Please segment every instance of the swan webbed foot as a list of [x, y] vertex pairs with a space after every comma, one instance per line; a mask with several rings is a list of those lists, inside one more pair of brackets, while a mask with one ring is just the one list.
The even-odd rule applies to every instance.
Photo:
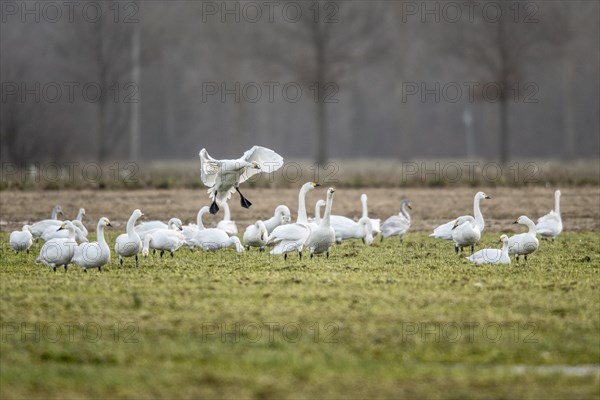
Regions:
[[235, 189], [237, 189], [236, 190], [240, 196], [240, 203], [242, 207], [247, 209], [251, 207], [252, 205], [252, 203], [246, 198], [244, 196], [241, 192], [237, 186]]
[[218, 213], [219, 209], [219, 208], [216, 202], [217, 192], [215, 192], [214, 198], [213, 202], [210, 207], [209, 212], [214, 215]]
[[53, 267], [53, 271], [56, 272], [57, 271], [57, 267]]

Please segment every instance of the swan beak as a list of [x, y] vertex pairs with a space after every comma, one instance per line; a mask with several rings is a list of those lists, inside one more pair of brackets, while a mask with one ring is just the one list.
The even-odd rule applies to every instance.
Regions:
[[106, 226], [111, 227], [112, 227], [112, 225], [109, 221], [108, 223], [107, 221]]
[[487, 196], [486, 194], [485, 199], [492, 199], [492, 197], [488, 195]]
[[513, 224], [518, 224], [519, 222], [518, 221], [514, 221]]
[[322, 185], [320, 183], [316, 183], [314, 182], [312, 183], [313, 187], [318, 187]]
[[412, 206], [409, 202], [407, 205], [407, 207], [411, 210], [412, 210]]
[[458, 225], [458, 222], [456, 222], [452, 228], [453, 231]]
[[60, 226], [57, 230], [58, 231], [65, 229], [65, 228], [64, 224]]

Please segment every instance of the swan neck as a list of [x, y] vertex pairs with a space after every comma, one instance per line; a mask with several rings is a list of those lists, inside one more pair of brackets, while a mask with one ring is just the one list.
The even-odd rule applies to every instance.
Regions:
[[108, 246], [104, 236], [104, 226], [102, 223], [98, 223], [97, 228], [97, 240], [99, 244], [103, 247]]
[[298, 204], [298, 212], [297, 223], [301, 223], [306, 224], [308, 220], [307, 216], [306, 209], [305, 201], [306, 193], [309, 190], [305, 187], [302, 187], [302, 188], [299, 193]]
[[56, 220], [58, 216], [58, 211], [55, 209], [53, 209], [51, 215], [51, 219]]
[[503, 244], [501, 252], [502, 252], [502, 256], [508, 256], [508, 248], [509, 246], [508, 241], [503, 241]]
[[557, 194], [555, 194], [555, 212], [560, 218], [560, 196]]
[[321, 207], [318, 202], [317, 203], [315, 206], [315, 221], [317, 225], [320, 224], [321, 219], [320, 212]]
[[482, 213], [481, 214], [480, 207], [480, 203], [481, 199], [477, 197], [475, 197], [474, 202], [474, 216], [476, 223], [481, 231], [484, 229], [485, 224]]
[[230, 209], [227, 202], [223, 202], [222, 206], [224, 211], [224, 215], [223, 220], [226, 221], [230, 221], [231, 219]]
[[367, 198], [363, 196], [362, 198], [361, 196], [362, 210], [362, 218], [368, 217], [368, 211]]
[[327, 198], [325, 210], [323, 218], [321, 221], [320, 225], [328, 227], [329, 225], [330, 227], [330, 218], [332, 209], [333, 197], [331, 196]]
[[152, 236], [151, 234], [147, 234], [144, 239], [144, 244], [143, 248], [146, 249], [148, 249], [150, 244], [151, 238], [152, 240]]
[[407, 205], [406, 203], [402, 203], [401, 208], [401, 214], [409, 221], [410, 221], [410, 217], [411, 218], [407, 210], [406, 209]]
[[202, 218], [205, 212], [202, 208], [198, 213], [197, 216], [197, 221], [196, 219], [197, 227], [200, 229], [205, 229], [204, 224], [203, 226]]
[[129, 237], [134, 240], [138, 238], [139, 238], [139, 236], [135, 230], [134, 228], [136, 222], [138, 218], [136, 216], [132, 215], [128, 221], [126, 230]]

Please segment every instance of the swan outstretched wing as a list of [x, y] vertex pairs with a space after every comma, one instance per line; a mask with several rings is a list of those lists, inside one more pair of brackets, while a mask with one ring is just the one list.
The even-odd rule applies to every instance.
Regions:
[[220, 165], [219, 161], [211, 157], [207, 152], [204, 147], [199, 154], [201, 164], [200, 168], [201, 176], [202, 181], [206, 186], [211, 187], [215, 185], [217, 175], [220, 170]]
[[251, 168], [247, 168], [244, 173], [240, 176], [239, 183], [241, 183], [258, 173], [263, 171], [267, 173], [271, 173], [277, 170], [283, 166], [283, 158], [278, 154], [272, 150], [261, 146], [255, 146], [246, 151], [241, 158], [243, 160], [250, 163], [255, 162], [260, 169]]

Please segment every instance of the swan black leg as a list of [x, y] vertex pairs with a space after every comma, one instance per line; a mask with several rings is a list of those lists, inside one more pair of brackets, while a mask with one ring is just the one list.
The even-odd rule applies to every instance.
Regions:
[[284, 253], [284, 261], [287, 260], [287, 253]]
[[123, 258], [121, 257], [119, 257], [120, 268], [123, 267]]
[[384, 238], [383, 239], [383, 234], [380, 239], [380, 242], [383, 242]]
[[164, 250], [161, 250], [160, 255], [161, 260], [164, 254]]
[[455, 245], [455, 251], [457, 255], [459, 253], [459, 249], [458, 246]]
[[68, 264], [65, 264], [64, 267], [65, 272], [67, 272], [67, 270]]
[[138, 255], [136, 254], [135, 256], [136, 268], [138, 268]]
[[527, 255], [524, 256], [525, 261], [527, 261]]
[[330, 254], [329, 250], [327, 250], [326, 253], [326, 258], [328, 259]]
[[53, 267], [53, 271], [56, 272], [57, 270], [57, 268], [55, 267]]
[[299, 256], [299, 259], [302, 260], [302, 251], [300, 251], [298, 252]]
[[84, 271], [84, 273], [87, 273], [87, 268], [85, 268]]
[[471, 245], [471, 256], [474, 252], [474, 245]]
[[253, 204], [246, 198], [245, 198], [241, 192], [238, 187], [235, 187], [236, 190], [240, 196], [240, 202], [242, 207], [248, 209]]
[[211, 205], [209, 210], [212, 215], [217, 214], [219, 210], [219, 208], [216, 202], [217, 194], [218, 192], [215, 191], [214, 196], [213, 202]]
[[170, 251], [171, 258], [175, 257], [174, 256], [174, 252], [172, 251]]

